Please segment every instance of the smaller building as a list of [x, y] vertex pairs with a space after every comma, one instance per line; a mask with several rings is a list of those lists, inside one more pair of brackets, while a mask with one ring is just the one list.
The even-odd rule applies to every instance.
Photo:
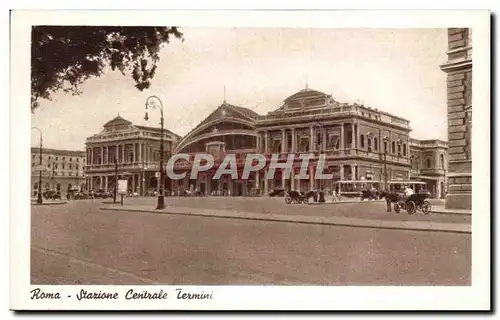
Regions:
[[411, 180], [418, 180], [426, 183], [428, 190], [433, 198], [437, 198], [444, 199], [446, 195], [446, 176], [448, 156], [448, 144], [444, 141], [435, 139], [431, 140], [424, 140], [410, 139], [410, 157], [411, 167], [410, 176]]
[[39, 189], [40, 169], [42, 172], [42, 193], [49, 191], [59, 191], [64, 196], [71, 189], [86, 190], [84, 171], [85, 161], [85, 151], [49, 149], [43, 148], [41, 154], [41, 165], [40, 162], [40, 149], [36, 147], [31, 147], [31, 193], [32, 197], [36, 197]]
[[[128, 180], [129, 192], [137, 193], [141, 195], [158, 190], [159, 186], [157, 176], [159, 171], [161, 128], [136, 125], [118, 115], [118, 116], [104, 124], [103, 129], [98, 133], [86, 138], [86, 156], [87, 162], [85, 170], [89, 190], [99, 190], [112, 191], [115, 185], [116, 178]], [[168, 159], [172, 153], [173, 147], [181, 137], [165, 128], [163, 135], [164, 141], [164, 159]], [[168, 191], [171, 182], [167, 177], [164, 184]]]

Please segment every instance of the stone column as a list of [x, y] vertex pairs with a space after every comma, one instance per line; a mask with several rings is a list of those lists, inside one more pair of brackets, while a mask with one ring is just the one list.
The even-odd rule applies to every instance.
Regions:
[[356, 180], [355, 171], [355, 165], [350, 165], [351, 169], [351, 180]]
[[104, 146], [102, 146], [100, 147], [101, 153], [101, 164], [104, 164]]
[[355, 137], [356, 139], [355, 128], [355, 124], [353, 121], [352, 126], [352, 138], [351, 149], [355, 149], [356, 147], [356, 141]]
[[268, 170], [266, 168], [264, 171], [264, 194], [266, 197], [269, 192], [269, 186], [268, 184], [269, 182], [267, 178], [267, 174]]
[[142, 163], [143, 162], [143, 158], [141, 157], [143, 157], [142, 152], [143, 147], [143, 143], [139, 143], [139, 148], [138, 153], [139, 151], [138, 160], [138, 161]]
[[295, 128], [293, 128], [291, 129], [292, 135], [292, 150], [290, 150], [290, 152], [295, 153], [297, 152], [296, 141], [296, 135]]
[[282, 140], [281, 149], [281, 153], [286, 153], [287, 146], [286, 145], [286, 129], [282, 129]]
[[342, 164], [338, 167], [340, 167], [340, 171], [339, 169], [340, 175], [340, 180], [343, 181], [344, 179], [344, 165]]
[[[260, 171], [256, 171], [258, 172], [255, 172], [255, 187], [256, 189], [260, 189]], [[258, 191], [261, 192], [261, 190]]]
[[323, 127], [322, 130], [322, 149], [325, 151], [327, 148], [327, 131], [326, 127]]
[[448, 158], [447, 179], [448, 183], [445, 207], [449, 209], [471, 209], [472, 203], [472, 160], [470, 135], [472, 127], [469, 117], [472, 112], [472, 58], [470, 54], [472, 51], [471, 34], [468, 28], [450, 28], [448, 31], [448, 50], [452, 50], [453, 52], [448, 53], [448, 61], [440, 67], [447, 75], [448, 132]]
[[300, 192], [301, 190], [301, 179], [297, 179], [297, 188]]
[[134, 163], [137, 162], [137, 150], [138, 144], [134, 142], [133, 145], [133, 161]]
[[315, 181], [314, 176], [314, 167], [310, 166], [309, 169], [310, 186], [311, 191], [312, 190], [315, 189], [314, 182]]
[[122, 153], [122, 163], [125, 163], [125, 144], [123, 144], [121, 145]]
[[264, 153], [267, 154], [269, 149], [269, 134], [267, 130], [266, 130], [264, 134], [265, 135], [264, 138], [265, 142], [264, 140]]
[[344, 142], [344, 125], [342, 122], [340, 128], [341, 129], [340, 132], [340, 150], [344, 150], [345, 147]]
[[310, 129], [310, 137], [311, 135], [310, 144], [310, 151], [313, 152], [315, 151], [315, 134], [314, 134], [315, 132], [314, 127], [311, 126]]
[[108, 183], [108, 176], [104, 176], [104, 185], [105, 183], [104, 188], [104, 190], [107, 191]]
[[[120, 146], [118, 143], [115, 148], [116, 148], [115, 151], [116, 149], [115, 154], [115, 156], [117, 160], [117, 163], [120, 163], [121, 161], [120, 157], [119, 159], [119, 154]], [[114, 159], [113, 160], [114, 162]]]

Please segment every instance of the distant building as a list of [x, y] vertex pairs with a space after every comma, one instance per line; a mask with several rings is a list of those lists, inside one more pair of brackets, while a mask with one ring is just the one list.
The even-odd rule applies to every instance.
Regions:
[[[147, 191], [153, 191], [157, 189], [158, 185], [156, 174], [158, 172], [160, 155], [160, 128], [135, 125], [120, 116], [118, 116], [105, 124], [102, 131], [86, 139], [86, 163], [85, 172], [89, 190], [103, 190], [112, 191], [115, 184], [115, 158], [118, 177], [128, 180], [129, 191], [143, 194]], [[181, 138], [165, 128], [164, 139], [165, 160], [171, 153], [173, 145]], [[165, 184], [169, 183], [167, 178]]]
[[50, 149], [42, 148], [42, 163], [40, 168], [40, 149], [32, 146], [31, 151], [31, 194], [33, 197], [37, 196], [39, 185], [39, 173], [42, 168], [42, 193], [51, 190], [60, 191], [62, 195], [66, 194], [68, 189], [75, 189], [86, 190], [84, 173], [85, 159], [85, 152], [81, 151]]
[[446, 194], [446, 175], [448, 159], [447, 142], [440, 140], [424, 140], [410, 139], [410, 159], [411, 167], [410, 176], [411, 180], [418, 180], [426, 183], [426, 187], [433, 197], [443, 199]]
[[448, 61], [441, 66], [442, 70], [447, 73], [447, 94], [448, 116], [448, 151], [449, 155], [448, 162], [448, 192], [446, 198], [446, 207], [454, 209], [471, 209], [472, 191], [472, 164], [471, 141], [472, 119], [472, 29], [462, 28], [450, 28], [448, 31]]

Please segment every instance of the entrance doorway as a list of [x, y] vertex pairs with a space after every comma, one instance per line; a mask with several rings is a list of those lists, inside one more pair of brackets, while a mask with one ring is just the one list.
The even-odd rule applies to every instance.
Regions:
[[214, 192], [214, 190], [216, 194], [218, 194], [219, 188], [219, 180], [217, 180], [211, 179], [210, 181], [211, 191]]
[[242, 196], [243, 194], [243, 184], [240, 182], [235, 182], [234, 184], [236, 188], [235, 189], [234, 196]]

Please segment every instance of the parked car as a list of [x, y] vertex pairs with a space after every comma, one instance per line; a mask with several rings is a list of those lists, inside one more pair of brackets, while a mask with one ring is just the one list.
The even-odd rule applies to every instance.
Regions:
[[90, 197], [91, 199], [90, 194], [83, 192], [76, 192], [73, 194], [73, 198], [76, 200], [89, 199]]
[[61, 200], [62, 198], [61, 193], [57, 191], [53, 190], [50, 190], [43, 193], [43, 197], [46, 199], [57, 200]]
[[94, 198], [98, 198], [103, 199], [110, 198], [112, 197], [112, 193], [107, 191], [105, 191], [101, 189], [99, 189], [93, 193], [94, 197]]
[[285, 195], [285, 190], [281, 188], [277, 189], [275, 189], [270, 192], [269, 195], [271, 197], [284, 197]]

